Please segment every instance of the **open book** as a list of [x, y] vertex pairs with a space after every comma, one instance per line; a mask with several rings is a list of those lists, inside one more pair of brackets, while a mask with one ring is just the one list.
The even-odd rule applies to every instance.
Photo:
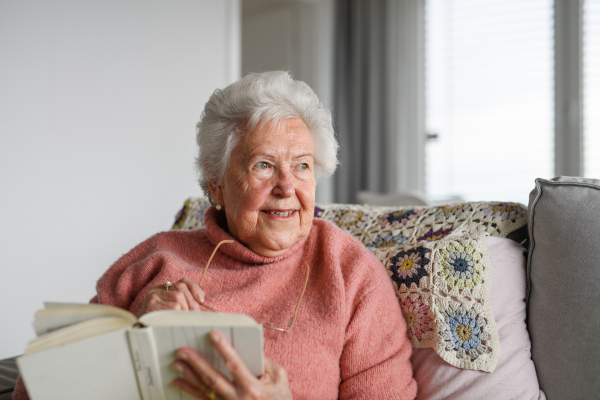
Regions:
[[146, 314], [139, 319], [129, 312], [115, 307], [95, 304], [75, 304], [45, 303], [46, 308], [36, 313], [34, 325], [38, 338], [29, 343], [23, 356], [16, 360], [31, 399], [59, 399], [164, 400], [193, 398], [170, 384], [180, 374], [171, 366], [175, 359], [175, 351], [182, 346], [196, 348], [214, 367], [230, 377], [219, 354], [208, 337], [209, 331], [218, 330], [226, 335], [250, 371], [258, 377], [264, 373], [263, 341], [262, 326], [248, 316], [237, 314], [222, 314], [194, 311], [159, 311]]

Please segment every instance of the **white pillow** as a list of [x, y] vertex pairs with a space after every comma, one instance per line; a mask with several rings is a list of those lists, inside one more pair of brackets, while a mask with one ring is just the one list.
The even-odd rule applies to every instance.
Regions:
[[492, 261], [492, 278], [490, 292], [488, 297], [499, 334], [500, 350], [495, 370], [491, 373], [457, 368], [447, 363], [432, 349], [413, 349], [412, 360], [415, 378], [418, 384], [418, 399], [458, 399], [463, 400], [498, 399], [541, 400], [546, 399], [545, 394], [540, 390], [534, 364], [531, 358], [531, 344], [525, 321], [526, 315], [526, 284], [524, 247], [509, 239], [494, 237], [486, 237], [485, 241]]

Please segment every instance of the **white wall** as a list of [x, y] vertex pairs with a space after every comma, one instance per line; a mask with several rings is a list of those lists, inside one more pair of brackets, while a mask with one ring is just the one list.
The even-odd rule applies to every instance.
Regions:
[[240, 0], [115, 0], [1, 0], [0, 5], [0, 225], [0, 358], [21, 354], [27, 341], [34, 337], [31, 323], [34, 312], [46, 300], [86, 302], [95, 294], [95, 281], [122, 254], [153, 233], [170, 228], [174, 216], [186, 197], [201, 194], [192, 164], [196, 150], [194, 126], [204, 105], [212, 91], [237, 79], [240, 73]]

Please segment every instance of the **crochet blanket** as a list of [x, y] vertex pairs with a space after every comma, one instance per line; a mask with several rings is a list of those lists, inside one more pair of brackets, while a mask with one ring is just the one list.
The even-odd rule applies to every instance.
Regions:
[[[472, 202], [429, 207], [380, 207], [339, 204], [319, 205], [315, 208], [315, 217], [331, 221], [360, 241], [380, 259], [392, 281], [408, 327], [408, 335], [413, 348], [432, 348], [448, 363], [460, 368], [493, 372], [500, 351], [498, 334], [488, 299], [491, 282], [491, 261], [484, 239], [488, 235], [506, 237], [526, 225], [527, 208], [519, 203], [501, 202]], [[189, 198], [178, 213], [173, 229], [197, 229], [203, 227], [204, 212], [210, 205], [205, 198]]]

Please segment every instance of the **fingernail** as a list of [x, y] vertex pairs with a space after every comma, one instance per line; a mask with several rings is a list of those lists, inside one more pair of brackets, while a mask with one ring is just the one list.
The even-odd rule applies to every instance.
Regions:
[[183, 366], [177, 363], [174, 363], [173, 365], [176, 370], [180, 372], [183, 372], [184, 369]]
[[201, 292], [196, 292], [196, 297], [199, 301], [199, 302], [203, 303], [204, 301], [204, 294]]
[[212, 331], [210, 334], [212, 341], [216, 343], [220, 341], [220, 336], [218, 332]]
[[183, 351], [179, 351], [177, 354], [179, 357], [180, 358], [184, 360], [187, 360], [189, 357], [187, 353], [188, 352]]

